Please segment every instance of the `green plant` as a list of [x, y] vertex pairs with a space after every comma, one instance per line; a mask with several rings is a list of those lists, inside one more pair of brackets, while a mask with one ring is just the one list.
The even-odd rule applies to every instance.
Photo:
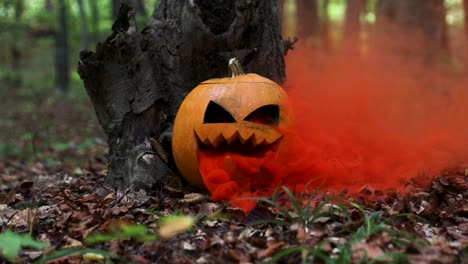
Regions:
[[[336, 209], [332, 206], [327, 209], [325, 207], [334, 199], [333, 195], [328, 197], [314, 206], [312, 206], [312, 202], [317, 196], [318, 191], [321, 185], [319, 185], [310, 192], [306, 191], [312, 182], [318, 179], [317, 178], [310, 181], [304, 186], [303, 191], [299, 192], [297, 196], [286, 186], [281, 186], [275, 189], [271, 198], [264, 198], [260, 197], [254, 198], [245, 198], [263, 202], [277, 209], [279, 213], [274, 220], [265, 220], [252, 222], [248, 225], [268, 224], [289, 225], [293, 223], [299, 224], [301, 228], [308, 230], [309, 226], [321, 217], [323, 216], [327, 216], [336, 211]], [[324, 260], [328, 257], [320, 251], [323, 241], [313, 248], [305, 241], [301, 241], [300, 245], [287, 248], [274, 255], [268, 263], [275, 263], [282, 258], [294, 253], [300, 253], [302, 263], [307, 263], [317, 258]], [[287, 201], [290, 206], [284, 206], [278, 203], [280, 196], [283, 196], [286, 195]]]
[[[121, 223], [112, 228], [106, 233], [98, 234], [94, 234], [87, 237], [84, 242], [89, 245], [100, 243], [105, 243], [114, 240], [132, 239], [141, 242], [151, 242], [157, 239], [156, 234], [151, 233], [145, 225], [140, 225]], [[18, 256], [22, 247], [26, 247], [45, 250], [49, 247], [44, 243], [35, 240], [28, 234], [23, 235], [14, 233], [8, 229], [0, 234], [0, 252], [3, 257], [10, 262], [14, 262], [16, 257]], [[161, 239], [167, 239], [175, 235], [190, 229], [195, 223], [195, 218], [184, 215], [177, 215], [163, 216], [159, 213], [155, 212], [153, 213], [162, 217], [158, 224], [159, 228], [158, 232]], [[83, 255], [83, 258], [91, 258], [98, 259], [107, 263], [112, 263], [111, 259], [119, 259], [119, 256], [113, 255], [104, 250], [100, 250], [84, 247], [86, 248], [71, 248], [55, 250], [43, 255], [36, 263], [42, 263], [66, 256], [76, 254]]]
[[[111, 256], [107, 251], [94, 249], [90, 248], [67, 248], [69, 249], [64, 249], [53, 251], [50, 253], [40, 258], [36, 263], [39, 264], [47, 263], [49, 261], [63, 257], [73, 255], [82, 255], [84, 259], [87, 256], [91, 255], [98, 256], [94, 258], [98, 258], [105, 261], [105, 263], [113, 263], [111, 260]], [[112, 258], [118, 258], [118, 256], [112, 256]]]
[[274, 255], [269, 261], [268, 263], [275, 263], [279, 261], [283, 258], [286, 257], [291, 254], [296, 253], [300, 253], [302, 263], [306, 263], [311, 262], [317, 257], [322, 260], [328, 259], [326, 255], [320, 251], [320, 246], [314, 247], [310, 247], [302, 245], [298, 245], [300, 246], [295, 246], [287, 248]]
[[[268, 223], [284, 224], [285, 225], [292, 223], [298, 223], [305, 227], [312, 223], [320, 217], [328, 214], [330, 212], [322, 209], [333, 200], [332, 196], [327, 197], [327, 198], [319, 203], [315, 207], [311, 207], [313, 199], [317, 197], [316, 195], [321, 185], [319, 185], [310, 192], [303, 191], [299, 192], [297, 198], [291, 190], [286, 186], [277, 187], [273, 193], [271, 198], [256, 197], [250, 198], [241, 198], [237, 200], [254, 200], [263, 202], [277, 209], [279, 213], [274, 220], [264, 220], [251, 223], [250, 225], [254, 225]], [[285, 195], [287, 196], [287, 200], [292, 207], [293, 211], [292, 211], [286, 206], [279, 204], [280, 197]], [[313, 179], [304, 186], [303, 190], [307, 190], [310, 184], [317, 179]], [[305, 204], [302, 203], [306, 200]]]
[[[39, 241], [34, 240], [29, 234], [18, 234], [11, 231], [8, 229], [1, 233], [0, 234], [0, 251], [2, 256], [8, 261], [12, 263], [15, 262], [16, 257], [19, 255], [21, 248], [30, 248], [44, 250], [48, 248], [47, 244]], [[84, 255], [85, 254], [93, 254], [101, 256], [104, 259], [110, 260], [110, 255], [105, 251], [88, 248], [70, 248], [66, 249], [56, 250], [44, 255], [35, 262], [39, 264], [65, 256], [69, 255], [78, 254]]]
[[[366, 242], [371, 236], [381, 232], [387, 232], [393, 239], [393, 241], [402, 235], [402, 232], [393, 229], [389, 227], [390, 218], [386, 222], [382, 217], [382, 212], [373, 212], [367, 213], [362, 207], [355, 203], [350, 203], [351, 207], [359, 210], [363, 217], [362, 223], [347, 239], [345, 243], [337, 248], [338, 253], [336, 257], [332, 258], [327, 256], [324, 260], [327, 263], [350, 263], [356, 250], [353, 249], [353, 245], [360, 242]], [[369, 258], [367, 251], [361, 249], [362, 255], [361, 263], [373, 263], [381, 261], [396, 263], [400, 263], [405, 261], [407, 257], [407, 254], [397, 253], [385, 253], [373, 259]], [[347, 211], [345, 207], [341, 207], [343, 211]]]
[[1, 233], [0, 234], [0, 248], [1, 254], [4, 258], [10, 262], [14, 262], [15, 258], [19, 255], [21, 248], [26, 247], [37, 249], [43, 249], [47, 248], [47, 244], [33, 240], [29, 234], [17, 234], [8, 229]]
[[[330, 219], [336, 221], [340, 220], [349, 223], [346, 225], [341, 225], [341, 229], [335, 233], [340, 234], [347, 240], [341, 245], [339, 245], [335, 248], [336, 254], [331, 256], [324, 253], [321, 250], [324, 243], [328, 242], [328, 238], [324, 238], [315, 245], [311, 245], [306, 241], [300, 241], [299, 245], [286, 248], [272, 256], [269, 263], [275, 263], [292, 254], [299, 254], [302, 263], [312, 263], [318, 259], [322, 262], [327, 263], [349, 263], [355, 260], [352, 254], [362, 253], [360, 263], [390, 262], [395, 263], [399, 263], [404, 262], [409, 255], [401, 253], [385, 253], [379, 256], [370, 257], [365, 249], [357, 249], [353, 247], [358, 243], [366, 243], [373, 236], [380, 233], [387, 233], [391, 238], [391, 243], [396, 246], [407, 247], [416, 240], [415, 236], [411, 234], [390, 227], [390, 225], [393, 220], [399, 217], [411, 217], [411, 215], [403, 214], [386, 218], [382, 218], [383, 212], [369, 212], [356, 203], [350, 203], [346, 206], [341, 203], [331, 203], [334, 197], [329, 197], [318, 203], [314, 207], [312, 202], [318, 191], [318, 187], [311, 192], [313, 193], [302, 192], [295, 196], [287, 186], [281, 186], [276, 189], [271, 198], [248, 198], [261, 201], [280, 211], [274, 220], [264, 220], [251, 223], [250, 225], [266, 224], [281, 225], [289, 225], [296, 223], [306, 231], [321, 217], [330, 217]], [[349, 211], [351, 209], [357, 209], [362, 217], [360, 220], [353, 220]], [[278, 198], [285, 195], [290, 206], [279, 205]]]
[[103, 234], [97, 234], [91, 235], [85, 239], [85, 242], [89, 244], [103, 243], [108, 242], [114, 240], [129, 239], [134, 239], [141, 242], [148, 242], [156, 240], [156, 235], [148, 233], [146, 226], [142, 225], [119, 224], [116, 228], [110, 230], [110, 232]]

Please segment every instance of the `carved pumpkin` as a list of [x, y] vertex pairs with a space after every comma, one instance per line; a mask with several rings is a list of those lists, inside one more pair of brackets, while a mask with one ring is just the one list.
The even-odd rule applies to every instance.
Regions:
[[229, 61], [232, 77], [204, 81], [189, 93], [179, 108], [174, 124], [172, 145], [174, 159], [181, 174], [192, 184], [199, 187], [204, 187], [204, 183], [199, 171], [197, 155], [198, 151], [234, 151], [248, 155], [252, 152], [265, 150], [277, 147], [283, 136], [281, 132], [277, 129], [279, 125], [285, 125], [288, 121], [287, 111], [284, 104], [287, 95], [281, 87], [272, 81], [256, 74], [244, 74], [236, 58]]

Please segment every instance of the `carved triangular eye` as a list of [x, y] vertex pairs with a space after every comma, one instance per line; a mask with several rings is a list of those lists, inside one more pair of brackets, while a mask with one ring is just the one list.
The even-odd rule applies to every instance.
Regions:
[[227, 111], [222, 107], [216, 103], [212, 101], [210, 101], [207, 107], [204, 118], [204, 123], [235, 123], [236, 121], [234, 117]]
[[266, 105], [257, 109], [248, 115], [244, 120], [261, 124], [272, 125], [279, 125], [279, 114], [280, 110], [278, 105]]

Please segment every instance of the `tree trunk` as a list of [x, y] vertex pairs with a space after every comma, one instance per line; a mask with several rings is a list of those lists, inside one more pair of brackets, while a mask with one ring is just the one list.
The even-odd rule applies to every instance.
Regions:
[[320, 25], [317, 0], [296, 0], [296, 4], [298, 19], [298, 24], [297, 29], [299, 39], [304, 39], [313, 36], [319, 36], [320, 32]]
[[45, 0], [44, 4], [45, 10], [49, 12], [50, 13], [54, 12], [53, 11], [53, 7], [52, 0]]
[[329, 29], [330, 25], [329, 10], [328, 11], [329, 5], [329, 0], [323, 0], [322, 8], [321, 13], [322, 13], [321, 26], [321, 31], [322, 47], [325, 51], [329, 51], [331, 50], [332, 42], [330, 38], [330, 34]]
[[111, 16], [114, 21], [117, 17], [119, 11], [119, 7], [120, 3], [121, 0], [110, 0], [111, 2], [111, 13], [112, 11]]
[[92, 31], [92, 43], [98, 43], [99, 39], [99, 13], [96, 0], [89, 0], [90, 7], [91, 13], [91, 17], [92, 25], [91, 23]]
[[193, 0], [160, 0], [159, 5], [148, 24], [141, 32], [137, 30], [134, 18], [135, 12], [130, 6], [123, 4], [120, 9], [117, 21], [113, 25], [113, 34], [102, 44], [98, 44], [96, 52], [81, 52], [78, 70], [95, 108], [99, 121], [108, 137], [109, 147], [109, 170], [106, 183], [116, 188], [150, 189], [161, 183], [167, 172], [167, 166], [150, 147], [149, 139], [152, 137], [160, 141], [168, 152], [170, 152], [170, 141], [167, 137], [177, 110], [185, 95], [200, 82], [210, 78], [227, 76], [227, 60], [236, 56], [244, 66], [247, 72], [255, 72], [281, 83], [285, 78], [283, 54], [284, 50], [280, 32], [278, 1], [257, 0], [221, 0], [215, 1]]
[[467, 38], [468, 40], [468, 0], [464, 0], [463, 2], [464, 10], [464, 21], [465, 31], [465, 35]]
[[363, 8], [363, 4], [362, 0], [347, 0], [345, 16], [344, 34], [345, 44], [346, 45], [351, 48], [350, 46], [359, 47], [359, 43], [361, 28], [360, 18], [361, 12]]
[[69, 81], [69, 63], [68, 58], [69, 54], [68, 43], [68, 29], [66, 0], [57, 0], [58, 14], [58, 28], [56, 31], [56, 84], [60, 91], [65, 93], [68, 91]]
[[79, 13], [82, 26], [81, 25], [82, 43], [82, 48], [83, 50], [87, 50], [89, 47], [89, 33], [88, 28], [86, 15], [83, 3], [83, 0], [77, 0], [78, 5], [79, 9]]
[[20, 86], [22, 78], [21, 77], [21, 48], [19, 45], [21, 37], [21, 33], [23, 30], [21, 18], [24, 10], [24, 4], [22, 0], [16, 0], [14, 7], [14, 11], [15, 25], [16, 29], [13, 32], [13, 36], [16, 41], [14, 43], [11, 48], [12, 64], [12, 68], [15, 72], [15, 76], [13, 82], [13, 86]]
[[403, 1], [379, 0], [377, 8], [377, 33], [383, 38], [387, 40], [391, 38], [395, 49], [403, 51], [408, 55], [420, 57], [426, 61], [432, 63], [443, 54], [449, 54], [448, 46], [447, 25], [446, 26], [444, 0], [421, 0]]
[[145, 6], [144, 0], [136, 0], [135, 7], [137, 14], [139, 14], [146, 18], [147, 16], [147, 12]]

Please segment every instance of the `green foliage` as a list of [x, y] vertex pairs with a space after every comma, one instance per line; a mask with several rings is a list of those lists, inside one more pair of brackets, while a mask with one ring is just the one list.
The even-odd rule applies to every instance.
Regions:
[[342, 23], [344, 21], [344, 17], [346, 5], [346, 2], [342, 0], [330, 0], [328, 9], [329, 17], [332, 22]]
[[[55, 31], [58, 25], [56, 1], [51, 1], [52, 9], [48, 10], [44, 1], [31, 1], [23, 0], [23, 11], [21, 17], [15, 18], [15, 4], [17, 0], [0, 0], [0, 38], [2, 42], [0, 49], [0, 75], [2, 106], [0, 113], [0, 158], [6, 157], [19, 160], [24, 163], [39, 162], [48, 165], [82, 162], [74, 155], [63, 155], [63, 153], [85, 155], [96, 149], [95, 139], [97, 134], [102, 138], [102, 130], [95, 129], [99, 126], [90, 100], [83, 87], [83, 83], [76, 71], [76, 65], [81, 49], [81, 32], [82, 26], [77, 1], [67, 1], [69, 42], [70, 72], [70, 88], [68, 94], [59, 93], [55, 85], [56, 76], [54, 64], [56, 55], [55, 46]], [[89, 48], [93, 50], [97, 42], [101, 42], [110, 34], [113, 20], [111, 16], [111, 1], [83, 0], [91, 43]], [[93, 26], [91, 2], [96, 3], [98, 16], [97, 26]], [[151, 16], [156, 0], [146, 0], [145, 4], [147, 15]], [[14, 49], [20, 50], [19, 65], [15, 64], [13, 53]], [[138, 14], [137, 19], [142, 27], [149, 20]], [[69, 128], [73, 123], [73, 129]]]
[[[139, 242], [152, 242], [157, 239], [156, 235], [149, 232], [147, 226], [143, 225], [139, 225], [120, 223], [106, 233], [100, 234], [94, 234], [87, 237], [84, 242], [90, 245], [101, 243], [106, 243], [115, 240], [119, 240], [132, 239]], [[32, 239], [30, 235], [22, 235], [6, 230], [0, 234], [0, 252], [2, 256], [10, 262], [14, 262], [15, 258], [19, 255], [21, 248], [26, 247], [37, 249], [47, 249], [47, 244]], [[66, 256], [76, 254], [83, 255], [83, 259], [90, 258], [88, 259], [98, 258], [103, 260], [107, 263], [111, 263], [111, 258], [115, 259], [119, 256], [115, 256], [106, 251], [89, 248], [69, 248], [65, 249], [55, 250], [43, 255], [36, 263], [45, 263], [52, 260]], [[172, 215], [163, 217], [161, 214], [161, 219], [158, 223], [160, 229], [159, 232], [162, 239], [169, 238], [174, 235], [185, 231], [191, 228], [195, 222], [195, 218], [184, 215]]]
[[0, 247], [1, 255], [10, 262], [14, 262], [15, 259], [18, 255], [22, 247], [27, 247], [37, 249], [44, 249], [48, 246], [46, 244], [33, 240], [29, 234], [17, 234], [7, 229], [5, 232], [0, 233]]
[[[368, 214], [357, 204], [351, 202], [351, 206], [359, 210], [363, 216], [363, 224], [356, 229], [347, 240], [345, 244], [339, 247], [339, 252], [336, 262], [328, 262], [331, 263], [348, 263], [352, 261], [353, 250], [352, 246], [358, 242], [364, 241], [371, 236], [379, 232], [386, 232], [390, 231], [382, 220], [380, 212], [372, 212]], [[367, 254], [368, 253], [364, 252], [364, 259], [366, 263], [371, 261], [367, 259]]]
[[142, 225], [137, 225], [121, 224], [116, 228], [105, 234], [95, 234], [90, 236], [85, 239], [85, 242], [89, 244], [103, 243], [113, 241], [111, 240], [134, 239], [141, 242], [147, 242], [156, 240], [156, 235], [148, 233], [146, 226]]
[[[91, 235], [85, 239], [85, 242], [89, 244], [104, 243], [114, 240], [133, 239], [140, 242], [148, 242], [155, 241], [158, 237], [154, 234], [150, 233], [145, 225], [135, 225], [122, 223], [113, 228], [109, 232], [102, 234], [95, 234]], [[160, 238], [165, 239], [188, 230], [193, 226], [196, 220], [191, 216], [174, 214], [167, 216], [163, 216], [159, 213], [149, 210], [146, 212], [160, 216], [161, 218], [158, 222]]]
[[87, 254], [92, 254], [101, 257], [104, 261], [105, 259], [105, 263], [112, 263], [111, 258], [119, 258], [116, 256], [111, 256], [107, 251], [99, 250], [88, 248], [69, 248], [67, 249], [63, 249], [51, 252], [51, 253], [44, 256], [37, 261], [37, 264], [47, 263], [50, 261], [63, 257], [73, 255], [83, 255], [84, 258]]
[[300, 246], [295, 246], [287, 248], [274, 255], [268, 262], [269, 263], [275, 263], [279, 262], [282, 258], [286, 257], [294, 253], [300, 253], [301, 257], [302, 263], [313, 263], [314, 258], [318, 258], [322, 260], [324, 260], [328, 258], [327, 256], [320, 251], [320, 247], [319, 246], [315, 247], [307, 247], [303, 245], [298, 245]]
[[352, 206], [360, 211], [364, 218], [363, 225], [359, 227], [352, 237], [352, 242], [356, 242], [365, 239], [378, 232], [382, 231], [386, 231], [388, 230], [385, 226], [384, 222], [382, 221], [381, 220], [381, 213], [379, 212], [372, 212], [368, 215], [359, 205], [355, 203], [351, 203]]
[[[279, 213], [274, 221], [274, 223], [286, 225], [292, 223], [299, 223], [306, 226], [327, 213], [322, 210], [325, 205], [331, 201], [334, 197], [329, 197], [314, 207], [311, 206], [320, 186], [320, 185], [309, 193], [304, 191], [299, 193], [297, 198], [289, 188], [285, 186], [281, 186], [275, 189], [271, 198], [244, 198], [239, 200], [251, 199], [263, 202], [279, 210]], [[293, 211], [291, 212], [288, 207], [283, 206], [278, 203], [279, 197], [284, 195], [287, 195], [288, 200], [292, 206]], [[309, 185], [319, 178], [310, 181], [305, 185], [304, 190], [307, 190]], [[251, 224], [253, 225], [267, 223], [270, 221], [258, 221]], [[305, 205], [302, 201], [306, 201]]]
[[[312, 194], [303, 192], [296, 196], [285, 186], [278, 187], [270, 199], [262, 198], [251, 198], [260, 201], [261, 201], [277, 209], [279, 212], [274, 220], [257, 221], [249, 225], [268, 224], [289, 226], [295, 223], [307, 231], [315, 221], [321, 217], [329, 217], [332, 219], [338, 215], [345, 221], [349, 227], [345, 228], [338, 232], [341, 236], [348, 234], [344, 244], [337, 245], [335, 257], [324, 254], [321, 250], [323, 244], [327, 242], [327, 238], [319, 242], [315, 245], [310, 245], [306, 241], [302, 241], [300, 245], [286, 248], [271, 257], [269, 263], [274, 263], [291, 254], [298, 253], [301, 257], [302, 263], [312, 263], [318, 259], [322, 262], [331, 264], [338, 263], [349, 263], [353, 261], [353, 256], [356, 252], [354, 246], [358, 243], [365, 243], [375, 235], [386, 233], [393, 239], [391, 243], [397, 247], [405, 248], [411, 245], [422, 245], [425, 243], [417, 240], [415, 235], [391, 228], [390, 225], [394, 219], [404, 217], [412, 217], [412, 215], [402, 214], [384, 219], [381, 212], [368, 212], [359, 205], [355, 203], [350, 203], [350, 208], [340, 203], [335, 204], [331, 203], [333, 199], [332, 196], [313, 206], [312, 201], [318, 189], [313, 190]], [[405, 262], [408, 256], [407, 254], [387, 253], [371, 260], [364, 249], [361, 249], [362, 257], [361, 263], [374, 263], [383, 262], [401, 263]], [[362, 217], [361, 221], [353, 220], [349, 211], [356, 208], [360, 213]], [[282, 206], [278, 202], [278, 198], [281, 194], [285, 195], [291, 207]]]

